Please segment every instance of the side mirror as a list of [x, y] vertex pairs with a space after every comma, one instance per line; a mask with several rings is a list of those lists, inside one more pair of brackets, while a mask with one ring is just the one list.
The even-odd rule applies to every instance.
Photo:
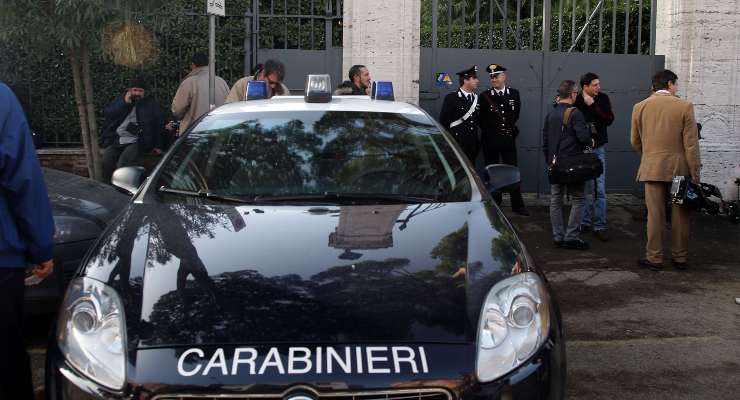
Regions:
[[489, 177], [488, 188], [490, 192], [508, 192], [514, 189], [521, 181], [519, 168], [515, 166], [503, 164], [492, 164], [485, 167]]
[[135, 167], [124, 167], [116, 169], [113, 174], [111, 179], [112, 185], [125, 193], [132, 195], [136, 193], [146, 177], [146, 171], [144, 167], [137, 166]]

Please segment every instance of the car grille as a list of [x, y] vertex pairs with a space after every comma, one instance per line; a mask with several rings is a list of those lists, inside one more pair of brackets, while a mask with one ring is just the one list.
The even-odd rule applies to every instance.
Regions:
[[[452, 396], [448, 391], [440, 389], [419, 389], [417, 390], [400, 390], [369, 392], [342, 392], [320, 393], [315, 396], [316, 400], [452, 400]], [[290, 397], [290, 393], [286, 394], [177, 394], [170, 394], [155, 396], [153, 400], [189, 400], [193, 399], [206, 400], [218, 400], [222, 399], [237, 400], [280, 400]]]

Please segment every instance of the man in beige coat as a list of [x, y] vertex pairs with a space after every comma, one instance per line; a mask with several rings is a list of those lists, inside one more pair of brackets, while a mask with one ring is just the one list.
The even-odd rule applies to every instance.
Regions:
[[258, 70], [255, 75], [242, 78], [236, 82], [226, 98], [225, 102], [228, 103], [246, 100], [246, 95], [247, 83], [252, 80], [263, 80], [267, 82], [268, 90], [268, 97], [276, 96], [284, 96], [290, 94], [289, 89], [282, 83], [285, 76], [285, 67], [281, 62], [274, 60], [268, 60]]
[[[203, 53], [197, 53], [192, 57], [191, 71], [180, 85], [172, 102], [171, 110], [174, 117], [180, 121], [179, 134], [184, 133], [187, 128], [198, 118], [202, 115], [210, 111], [209, 96], [209, 83], [208, 56]], [[217, 107], [224, 104], [224, 99], [229, 91], [229, 86], [221, 77], [215, 76], [215, 104]]]
[[[631, 144], [636, 151], [641, 154], [641, 161], [636, 180], [645, 183], [645, 200], [648, 212], [646, 257], [638, 261], [641, 267], [657, 271], [662, 270], [663, 258], [662, 241], [668, 193], [674, 176], [691, 176], [693, 182], [698, 184], [700, 176], [700, 155], [697, 128], [692, 104], [676, 97], [677, 87], [677, 76], [667, 69], [654, 74], [653, 83], [654, 94], [634, 106], [632, 115]], [[671, 249], [673, 265], [679, 269], [685, 269], [688, 255], [689, 219], [688, 210], [680, 205], [673, 205], [671, 219]]]

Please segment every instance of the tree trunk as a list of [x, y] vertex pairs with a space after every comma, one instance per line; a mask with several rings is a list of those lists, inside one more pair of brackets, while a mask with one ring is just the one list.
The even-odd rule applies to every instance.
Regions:
[[95, 174], [94, 164], [89, 139], [89, 130], [87, 113], [87, 109], [83, 95], [80, 60], [77, 50], [68, 50], [69, 57], [69, 61], [72, 71], [74, 85], [75, 99], [78, 111], [79, 121], [80, 119], [81, 138], [85, 153], [89, 177], [94, 178]]
[[96, 118], [93, 87], [90, 70], [90, 53], [88, 47], [84, 45], [80, 48], [80, 53], [85, 100], [87, 112], [88, 128], [88, 141], [92, 158], [92, 164], [94, 173], [93, 178], [99, 181], [103, 181], [101, 159], [98, 141], [98, 127]]

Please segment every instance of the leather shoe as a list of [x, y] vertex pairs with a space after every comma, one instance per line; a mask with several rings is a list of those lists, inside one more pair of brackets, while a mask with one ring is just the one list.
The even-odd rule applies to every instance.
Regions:
[[525, 208], [520, 208], [518, 209], [513, 209], [513, 212], [522, 216], [530, 216], [530, 212]]
[[553, 243], [554, 247], [558, 248], [562, 248], [564, 242], [561, 240], [554, 240]]
[[580, 224], [579, 230], [581, 233], [585, 233], [591, 230], [591, 225], [583, 224], [581, 226]]
[[662, 271], [663, 269], [662, 263], [655, 263], [651, 262], [645, 258], [638, 260], [638, 266], [642, 268], [648, 269], [652, 271]]
[[576, 239], [574, 240], [568, 240], [563, 242], [562, 247], [562, 248], [566, 249], [579, 250], [588, 250], [590, 247], [588, 243], [580, 239]]
[[681, 270], [686, 270], [688, 266], [686, 262], [680, 262], [673, 260], [672, 259], [672, 264], [676, 269]]
[[599, 240], [604, 242], [609, 241], [609, 237], [608, 232], [606, 229], [602, 229], [600, 230], [594, 230], [594, 234]]

